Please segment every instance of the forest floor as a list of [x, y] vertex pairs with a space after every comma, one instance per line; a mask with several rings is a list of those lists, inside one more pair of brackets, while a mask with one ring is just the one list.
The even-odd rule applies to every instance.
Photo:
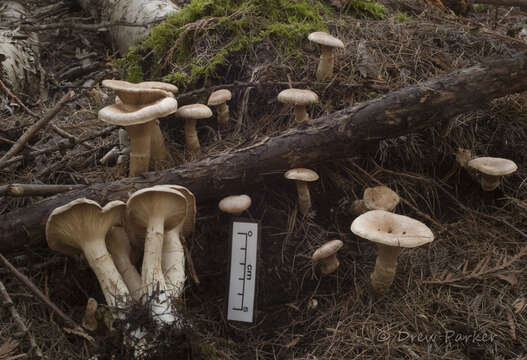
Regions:
[[[369, 153], [351, 154], [348, 158], [313, 165], [321, 179], [310, 186], [314, 210], [306, 217], [297, 212], [295, 187], [277, 174], [255, 189], [240, 189], [254, 199], [247, 216], [262, 222], [256, 320], [252, 325], [239, 324], [226, 321], [226, 294], [230, 259], [228, 217], [220, 213], [215, 202], [198, 202], [197, 226], [188, 243], [200, 282], [198, 286], [189, 276], [186, 283], [184, 315], [192, 326], [186, 335], [177, 335], [168, 330], [154, 333], [149, 359], [527, 359], [527, 173], [527, 95], [515, 94], [484, 104], [477, 110], [413, 134], [380, 141]], [[330, 83], [315, 82], [314, 75], [318, 60], [318, 48], [306, 40], [298, 45], [302, 60], [280, 51], [268, 38], [247, 52], [233, 53], [208, 80], [198, 79], [180, 88], [180, 105], [207, 101], [206, 86], [254, 81], [267, 82], [265, 87], [232, 86], [231, 125], [219, 129], [213, 118], [197, 125], [204, 156], [223, 153], [258, 142], [260, 137], [276, 135], [295, 125], [288, 106], [278, 103], [275, 96], [291, 82], [300, 82], [320, 95], [320, 103], [310, 109], [313, 118], [476, 63], [490, 57], [511, 55], [527, 48], [518, 36], [527, 15], [516, 8], [475, 6], [464, 16], [440, 10], [423, 1], [381, 1], [386, 11], [379, 16], [364, 10], [348, 13], [338, 0], [322, 4], [330, 10], [322, 16], [330, 32], [347, 45], [336, 53], [335, 75]], [[103, 79], [124, 77], [104, 33], [61, 28], [40, 33], [43, 82], [40, 96], [18, 94], [32, 111], [40, 114], [53, 107], [68, 90], [75, 90], [75, 98], [63, 107], [51, 124], [81, 139], [108, 127], [97, 119], [98, 110], [114, 101], [114, 94], [108, 89], [93, 87]], [[402, 250], [394, 283], [384, 295], [371, 291], [369, 276], [376, 261], [376, 246], [350, 233], [352, 201], [360, 199], [366, 186], [387, 185], [405, 200], [394, 211], [423, 221], [434, 231], [435, 241], [422, 247]], [[0, 266], [0, 278], [39, 347], [48, 359], [125, 359], [131, 356], [123, 344], [121, 331], [109, 331], [101, 321], [92, 341], [63, 329], [68, 326], [16, 279], [7, 268]], [[116, 130], [73, 147], [23, 160], [0, 170], [0, 184], [85, 184], [109, 182], [123, 177], [123, 171], [112, 162], [103, 166], [98, 161], [119, 142]], [[105, 301], [94, 274], [82, 259], [72, 259], [40, 245], [4, 255], [70, 317], [80, 324], [88, 298]], [[469, 149], [477, 156], [506, 157], [518, 163], [518, 172], [506, 177], [497, 191], [485, 192], [454, 161], [457, 148]], [[34, 120], [10, 96], [0, 92], [0, 157]], [[0, 360], [28, 358], [28, 335], [20, 333], [7, 307], [0, 307]], [[338, 271], [324, 277], [311, 261], [313, 251], [330, 239], [343, 240]], [[161, 123], [173, 160], [160, 167], [169, 168], [185, 162], [183, 128], [177, 121], [166, 120]], [[192, 52], [206, 62], [209, 54], [223, 46], [209, 23], [199, 23]], [[68, 0], [39, 19], [50, 24], [66, 18], [89, 17]], [[31, 138], [25, 152], [51, 146], [65, 140], [51, 125]], [[0, 216], [39, 201], [43, 197], [11, 197], [0, 193]], [[189, 65], [170, 61], [155, 78], [145, 70], [145, 80], [157, 80], [173, 71], [189, 71]], [[143, 325], [150, 320], [139, 306], [130, 311], [132, 325]], [[73, 71], [84, 59], [89, 59], [87, 70]], [[54, 3], [34, 1], [31, 9]]]

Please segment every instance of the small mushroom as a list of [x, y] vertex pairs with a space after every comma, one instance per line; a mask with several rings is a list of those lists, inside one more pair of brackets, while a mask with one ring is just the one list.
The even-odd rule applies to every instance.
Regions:
[[226, 89], [222, 89], [212, 92], [209, 98], [207, 105], [210, 106], [215, 106], [217, 110], [217, 117], [218, 123], [222, 126], [227, 126], [229, 119], [229, 108], [226, 102], [231, 100], [232, 96], [231, 92]]
[[291, 180], [295, 180], [297, 188], [298, 197], [299, 209], [302, 214], [306, 215], [311, 207], [311, 199], [309, 189], [307, 183], [315, 181], [319, 179], [318, 174], [314, 171], [310, 169], [302, 168], [297, 168], [287, 171], [284, 175], [285, 178]]
[[334, 61], [334, 48], [344, 48], [344, 45], [342, 41], [325, 32], [314, 32], [308, 35], [308, 39], [313, 42], [317, 43], [321, 45], [322, 51], [319, 63], [316, 74], [316, 78], [319, 82], [329, 78], [333, 75]]
[[167, 116], [177, 111], [177, 102], [174, 98], [166, 97], [162, 99], [146, 105], [131, 105], [124, 103], [110, 105], [100, 110], [98, 116], [101, 121], [115, 125], [123, 126], [126, 130], [130, 139], [130, 156], [129, 177], [136, 176], [148, 171], [151, 157], [151, 145], [152, 131], [157, 118]]
[[97, 301], [93, 298], [89, 298], [87, 302], [84, 315], [82, 321], [82, 327], [90, 331], [94, 331], [98, 328], [98, 323], [96, 317], [97, 309], [98, 305]]
[[150, 187], [137, 191], [128, 199], [126, 211], [128, 222], [145, 229], [146, 235], [144, 245], [144, 255], [142, 267], [142, 286], [148, 296], [156, 294], [157, 298], [152, 301], [152, 314], [163, 324], [172, 324], [176, 319], [172, 313], [172, 305], [167, 295], [167, 288], [162, 268], [162, 257], [164, 238], [165, 233], [184, 224], [187, 214], [187, 205], [185, 197], [178, 191], [169, 188], [165, 186]]
[[113, 201], [102, 207], [94, 201], [84, 198], [80, 198], [53, 210], [46, 223], [46, 237], [48, 245], [53, 250], [69, 255], [83, 254], [98, 279], [108, 305], [115, 306], [124, 302], [129, 295], [128, 289], [113, 261], [111, 256], [107, 249], [105, 239], [107, 233], [112, 226], [120, 224], [125, 210], [125, 204], [120, 201]]
[[351, 231], [358, 236], [376, 243], [378, 249], [378, 253], [374, 272], [370, 275], [372, 286], [377, 292], [382, 292], [388, 289], [391, 285], [394, 279], [396, 273], [397, 261], [398, 256], [402, 248], [413, 248], [430, 242], [434, 240], [434, 236], [432, 232], [426, 225], [421, 222], [406, 216], [396, 214], [382, 210], [371, 210], [357, 217], [351, 225]]
[[185, 119], [185, 132], [186, 150], [192, 153], [196, 154], [200, 152], [200, 145], [196, 129], [196, 123], [198, 119], [203, 119], [212, 117], [212, 111], [208, 106], [201, 104], [192, 104], [190, 105], [183, 106], [176, 111], [176, 116]]
[[289, 89], [282, 90], [278, 95], [277, 100], [283, 103], [295, 105], [295, 119], [297, 123], [301, 123], [305, 121], [309, 118], [307, 111], [307, 105], [318, 103], [318, 95], [310, 90], [298, 89], [293, 88]]
[[481, 186], [484, 191], [493, 191], [498, 187], [503, 176], [508, 175], [515, 172], [518, 168], [515, 162], [509, 159], [490, 157], [479, 157], [469, 161], [467, 165], [468, 168], [478, 171], [481, 175]]
[[340, 240], [331, 240], [323, 245], [314, 252], [312, 256], [312, 260], [314, 263], [321, 262], [321, 274], [327, 275], [335, 271], [339, 267], [340, 263], [336, 255], [343, 245], [343, 242]]
[[231, 214], [239, 216], [240, 215], [251, 206], [252, 199], [249, 196], [244, 194], [245, 195], [232, 195], [224, 198], [219, 202], [218, 206], [221, 211]]
[[400, 198], [397, 193], [385, 186], [375, 186], [377, 187], [366, 188], [364, 192], [362, 200], [355, 200], [352, 205], [352, 213], [357, 216], [362, 214], [370, 210], [378, 210], [393, 211], [400, 201]]

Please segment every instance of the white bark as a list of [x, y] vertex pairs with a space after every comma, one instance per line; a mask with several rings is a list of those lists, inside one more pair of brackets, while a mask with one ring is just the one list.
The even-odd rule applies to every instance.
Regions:
[[23, 32], [18, 29], [16, 24], [10, 25], [27, 17], [27, 11], [18, 1], [2, 1], [0, 8], [0, 22], [10, 30], [0, 30], [0, 77], [7, 87], [16, 92], [25, 91], [23, 92], [30, 93], [38, 89], [39, 82], [37, 77], [38, 61], [38, 38], [36, 34]]

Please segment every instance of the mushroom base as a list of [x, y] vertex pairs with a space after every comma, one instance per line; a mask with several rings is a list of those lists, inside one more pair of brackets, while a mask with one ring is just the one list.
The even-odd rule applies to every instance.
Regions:
[[308, 120], [309, 116], [308, 115], [307, 110], [305, 105], [296, 105], [295, 108], [295, 119], [296, 123], [301, 123]]
[[217, 107], [217, 119], [218, 123], [222, 126], [226, 126], [228, 124], [229, 118], [229, 108], [227, 104], [223, 103]]
[[328, 79], [333, 75], [334, 63], [334, 55], [333, 48], [325, 46], [322, 46], [322, 51], [316, 74], [316, 80], [321, 81]]
[[163, 134], [160, 128], [159, 124], [159, 120], [155, 120], [155, 123], [152, 129], [151, 140], [151, 159], [154, 161], [164, 160], [168, 158], [169, 154], [166, 148]]
[[154, 122], [152, 121], [146, 123], [125, 127], [130, 137], [130, 153], [129, 176], [132, 177], [137, 176], [149, 170], [150, 159], [151, 155], [151, 134]]
[[307, 183], [303, 181], [298, 181], [297, 179], [296, 183], [298, 196], [299, 210], [302, 214], [306, 215], [311, 207], [311, 199], [310, 194]]
[[327, 275], [333, 273], [340, 265], [340, 263], [336, 256], [336, 254], [334, 254], [321, 261], [321, 273], [325, 275]]
[[495, 176], [484, 174], [482, 174], [481, 177], [480, 183], [483, 191], [492, 191], [496, 189], [500, 184], [501, 176]]
[[372, 288], [379, 292], [384, 292], [390, 287], [393, 282], [396, 273], [397, 263], [397, 258], [402, 248], [396, 247], [392, 247], [380, 244], [377, 244], [378, 254], [374, 271], [370, 276]]
[[199, 154], [200, 150], [200, 145], [196, 129], [196, 125], [197, 119], [185, 119], [185, 130], [186, 150], [193, 154]]

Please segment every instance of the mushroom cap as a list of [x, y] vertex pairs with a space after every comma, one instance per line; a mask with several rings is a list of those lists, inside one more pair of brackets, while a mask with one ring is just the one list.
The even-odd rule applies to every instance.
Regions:
[[139, 227], [145, 229], [148, 225], [149, 219], [154, 216], [161, 216], [164, 220], [164, 228], [168, 231], [183, 223], [187, 215], [187, 202], [185, 196], [180, 192], [165, 186], [156, 186], [139, 190], [132, 194], [128, 200], [126, 206], [126, 214], [129, 221], [133, 224], [133, 228]]
[[340, 240], [332, 240], [324, 244], [313, 253], [312, 257], [312, 261], [316, 262], [328, 257], [336, 253], [340, 250], [344, 243]]
[[424, 223], [406, 216], [397, 214], [382, 210], [371, 210], [357, 217], [351, 225], [351, 230], [354, 234], [363, 238], [383, 245], [408, 248], [416, 247], [430, 242], [434, 240], [434, 236], [432, 232]]
[[193, 233], [195, 228], [196, 212], [196, 200], [194, 194], [187, 188], [183, 186], [179, 185], [157, 185], [153, 188], [166, 186], [171, 189], [178, 191], [185, 197], [187, 205], [187, 214], [183, 228], [182, 235], [186, 237]]
[[484, 174], [494, 176], [502, 176], [510, 174], [515, 172], [518, 168], [515, 162], [511, 160], [502, 158], [488, 157], [481, 157], [470, 160], [468, 163], [468, 166], [475, 169]]
[[74, 256], [82, 252], [81, 247], [82, 242], [101, 237], [104, 239], [106, 234], [111, 227], [115, 225], [120, 224], [125, 211], [125, 204], [121, 201], [112, 201], [102, 207], [95, 201], [84, 198], [79, 198], [67, 204], [54, 209], [49, 216], [46, 225], [46, 237], [48, 245], [53, 250], [63, 253], [67, 255]]
[[141, 105], [133, 105], [122, 103], [110, 105], [105, 107], [99, 111], [98, 116], [101, 121], [115, 125], [124, 126], [124, 127], [134, 125], [146, 123], [155, 119], [162, 117], [164, 117], [176, 112], [178, 108], [177, 100], [171, 97], [166, 97], [151, 104]]
[[137, 105], [141, 105], [148, 104], [167, 97], [173, 97], [173, 92], [165, 90], [159, 87], [151, 87], [143, 85], [131, 83], [126, 81], [106, 79], [102, 81], [102, 85], [113, 90], [123, 103]]
[[319, 99], [317, 94], [311, 90], [290, 88], [291, 89], [286, 89], [280, 92], [277, 97], [280, 102], [289, 104], [298, 105], [307, 105], [317, 103]]
[[370, 188], [366, 188], [364, 192], [363, 198], [365, 206], [370, 210], [382, 210], [391, 211], [397, 206], [400, 201], [400, 198], [397, 193], [385, 186], [377, 186]]
[[297, 168], [289, 170], [284, 174], [285, 179], [293, 180], [311, 182], [315, 181], [319, 179], [319, 175], [314, 171], [310, 169], [304, 168]]
[[178, 87], [172, 84], [164, 82], [154, 81], [146, 81], [136, 84], [137, 86], [153, 89], [160, 89], [168, 92], [172, 95], [173, 95], [177, 94], [179, 90]]
[[186, 119], [201, 119], [208, 118], [212, 116], [212, 112], [210, 108], [203, 104], [190, 104], [192, 105], [187, 105], [180, 107], [176, 113], [176, 116]]
[[224, 198], [219, 202], [218, 206], [221, 211], [232, 214], [239, 214], [246, 210], [250, 207], [252, 202], [251, 198], [247, 195], [243, 194], [244, 195], [234, 195], [228, 196]]
[[219, 89], [221, 90], [214, 91], [209, 97], [207, 105], [212, 106], [214, 106], [222, 104], [226, 102], [227, 101], [231, 100], [232, 96], [232, 92], [227, 89]]
[[336, 48], [344, 48], [344, 44], [342, 41], [335, 37], [325, 32], [314, 32], [310, 34], [309, 33], [308, 40], [309, 40], [324, 46]]

